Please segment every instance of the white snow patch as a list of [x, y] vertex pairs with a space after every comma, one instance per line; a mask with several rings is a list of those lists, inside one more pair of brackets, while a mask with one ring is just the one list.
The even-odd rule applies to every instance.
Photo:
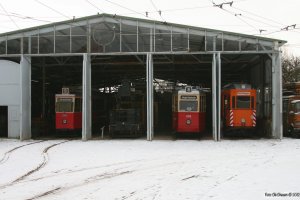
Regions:
[[[300, 140], [285, 138], [281, 140], [224, 140], [220, 142], [205, 140], [200, 141], [186, 140], [169, 141], [165, 140], [157, 140], [150, 142], [142, 140], [135, 140], [75, 141], [56, 140], [39, 142], [33, 140], [24, 142], [4, 139], [0, 139], [0, 172], [0, 200], [27, 200], [31, 199], [66, 200], [86, 199], [117, 200], [134, 199], [151, 200], [155, 199], [170, 200], [195, 199], [212, 200], [228, 199], [233, 200], [248, 199], [288, 199], [286, 197], [265, 197], [266, 193], [300, 193], [299, 181], [300, 177]], [[7, 154], [9, 150], [25, 144], [30, 144], [19, 148]]]

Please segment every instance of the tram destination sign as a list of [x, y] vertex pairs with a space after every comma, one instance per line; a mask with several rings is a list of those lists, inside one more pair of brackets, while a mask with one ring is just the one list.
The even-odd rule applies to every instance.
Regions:
[[237, 95], [240, 96], [249, 96], [250, 94], [250, 92], [237, 92]]
[[197, 98], [197, 96], [192, 96], [188, 95], [190, 96], [184, 95], [182, 95], [181, 98], [183, 100], [196, 100]]
[[64, 102], [72, 102], [72, 98], [58, 98], [57, 101]]

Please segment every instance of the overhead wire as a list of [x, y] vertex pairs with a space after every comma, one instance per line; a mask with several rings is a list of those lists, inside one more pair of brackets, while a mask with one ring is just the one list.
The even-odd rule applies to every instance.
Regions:
[[275, 33], [284, 32], [292, 32], [299, 33], [300, 35], [300, 32], [296, 30], [300, 29], [298, 28], [294, 28], [296, 29], [285, 30], [281, 29], [275, 30], [271, 32], [263, 34], [261, 35], [270, 35]]
[[21, 29], [20, 28], [17, 24], [9, 14], [1, 3], [0, 2], [0, 6], [5, 13], [6, 13], [9, 18], [17, 28], [17, 29]]
[[109, 0], [103, 0], [110, 3], [111, 4], [118, 6], [122, 8], [130, 11], [143, 16], [147, 17], [146, 14], [144, 14], [140, 12], [138, 12], [130, 8], [126, 7], [122, 5]]
[[[143, 16], [152, 20], [157, 20], [153, 18], [152, 17], [148, 16], [147, 16], [146, 12], [145, 14], [134, 10], [125, 6], [122, 5], [114, 2], [110, 0], [103, 0], [105, 1], [117, 6], [118, 6], [122, 8], [130, 11]], [[167, 23], [164, 19], [163, 22], [165, 24]]]
[[256, 31], [259, 31], [259, 29], [258, 29], [253, 25], [249, 23], [245, 20], [244, 20], [239, 16], [241, 15], [238, 15], [227, 10], [223, 8], [222, 10], [224, 10], [224, 11], [229, 13], [230, 14], [234, 16], [244, 23], [251, 27]]
[[[284, 26], [282, 25], [285, 25], [281, 23], [271, 19], [269, 19], [263, 16], [261, 16], [252, 12], [247, 11], [243, 9], [237, 8], [237, 7], [230, 4], [232, 8], [243, 12], [248, 14], [259, 18], [277, 24], [276, 26], [269, 23], [267, 23], [263, 21], [255, 19], [243, 14], [242, 15], [238, 15], [226, 9], [222, 8], [221, 9], [226, 12], [236, 17], [241, 21], [248, 26], [252, 28], [256, 31], [260, 31], [263, 29], [258, 29], [257, 27], [243, 19], [244, 18], [251, 20], [255, 22], [267, 25], [271, 27], [276, 27], [277, 29], [278, 25]], [[173, 9], [159, 10], [153, 1], [154, 0], [150, 0], [152, 5], [155, 9], [155, 11], [150, 11], [147, 13], [154, 13], [159, 12], [160, 16], [165, 23], [164, 19], [161, 15], [161, 13], [170, 12], [174, 12], [187, 10], [198, 9], [213, 7], [215, 7], [215, 3], [211, 0], [209, 1], [214, 5], [206, 6], [199, 6]], [[0, 4], [3, 10], [5, 10], [6, 14], [15, 25], [15, 26], [19, 28], [19, 27], [16, 23], [12, 18], [12, 17], [16, 17], [24, 19], [28, 19], [43, 22], [51, 22], [51, 21], [39, 19], [33, 17], [23, 16], [18, 14], [14, 15], [11, 14], [6, 11], [1, 4]], [[152, 17], [146, 16], [143, 12], [139, 12], [118, 3], [114, 2], [110, 0], [103, 0], [105, 1], [122, 8], [128, 10], [132, 12], [134, 12], [129, 14], [136, 14], [141, 15], [148, 18], [153, 19]], [[55, 9], [44, 3], [39, 0], [34, 0], [38, 3], [42, 5], [64, 17], [69, 19], [73, 19], [72, 18]], [[88, 3], [100, 11], [104, 13], [104, 10], [95, 5], [94, 3], [89, 0], [84, 0]], [[267, 35], [282, 31], [284, 30], [279, 30], [281, 31], [275, 31], [267, 33], [261, 34], [259, 35]], [[233, 1], [235, 2], [248, 1], [246, 0], [236, 0], [238, 1]], [[224, 0], [223, 1], [223, 2], [227, 3], [231, 3]]]
[[[190, 7], [184, 8], [172, 9], [160, 10], [162, 14], [162, 12], [168, 12], [181, 11], [185, 10], [198, 9], [211, 7], [213, 6], [198, 6], [196, 7]], [[61, 12], [38, 0], [35, 0], [35, 1], [44, 6], [61, 15], [66, 18], [71, 19], [72, 19], [71, 17], [67, 16]], [[133, 12], [135, 14], [137, 14], [145, 16], [143, 13], [139, 12], [122, 5], [109, 0], [104, 0], [110, 3], [118, 6]], [[88, 3], [99, 10], [104, 13], [104, 11], [89, 0], [86, 0], [87, 4]], [[45, 20], [41, 20], [34, 18], [25, 16], [24, 18], [35, 20], [37, 21], [50, 22], [52, 21]], [[157, 8], [152, 0], [151, 1], [156, 11], [151, 12], [153, 11], [147, 12], [150, 13], [158, 12], [158, 8]], [[164, 18], [160, 15], [164, 22], [165, 22]], [[151, 17], [147, 16], [146, 17], [151, 19]], [[245, 0], [239, 0], [242, 1], [247, 1]], [[130, 14], [132, 14], [131, 12]], [[22, 18], [21, 16], [20, 18]]]
[[[256, 31], [261, 31], [261, 29], [259, 29], [255, 26], [243, 19], [244, 18], [262, 24], [267, 25], [271, 27], [278, 28], [280, 24], [280, 26], [286, 26], [282, 23], [276, 21], [242, 9], [240, 9], [235, 6], [231, 6], [229, 7], [243, 12], [261, 19], [265, 21], [260, 20], [250, 17], [244, 14], [240, 15], [226, 9], [222, 8], [221, 9], [226, 12], [236, 17], [241, 21], [248, 26], [252, 28]], [[28, 19], [43, 22], [51, 22], [51, 21], [39, 19], [34, 17], [31, 17], [15, 13], [10, 13], [6, 11], [6, 10], [0, 2], [0, 5], [2, 9], [5, 13], [0, 13], [0, 15], [3, 15], [9, 17], [9, 18], [18, 29], [20, 29], [16, 22], [13, 19], [13, 17], [24, 19]], [[158, 12], [160, 15], [161, 19], [165, 22], [166, 22], [162, 16], [161, 17], [161, 13], [170, 12], [175, 12], [187, 10], [198, 9], [202, 9], [214, 7], [216, 6], [199, 6], [183, 8], [172, 9], [160, 10], [156, 7], [155, 3], [151, 0], [150, 0], [152, 4], [155, 9], [155, 11], [151, 11], [147, 13], [154, 13]], [[103, 0], [105, 1], [115, 5], [132, 12], [134, 12], [129, 14], [137, 14], [151, 19], [151, 17], [145, 15], [144, 13], [136, 11], [132, 9], [122, 5], [114, 2], [110, 0]], [[269, 35], [285, 31], [289, 31], [293, 32], [300, 33], [300, 32], [296, 31], [300, 28], [293, 28], [295, 29], [286, 30], [278, 29], [280, 30], [275, 30], [271, 32], [257, 34], [253, 34], [253, 35], [262, 36]], [[72, 18], [55, 9], [44, 3], [38, 0], [34, 0], [38, 3], [42, 5], [64, 17], [69, 19], [73, 19]], [[104, 13], [106, 13], [104, 11], [89, 0], [84, 0], [92, 6]], [[300, 45], [294, 44], [292, 44], [288, 46], [290, 46], [294, 48], [300, 48]], [[271, 24], [263, 21], [275, 23], [276, 25]], [[213, 0], [210, 1], [213, 3]], [[119, 21], [118, 19], [115, 20]], [[299, 24], [296, 25], [299, 26]]]
[[[278, 25], [272, 25], [269, 23], [264, 22], [260, 20], [255, 19], [250, 17], [248, 17], [244, 15], [242, 16], [256, 22], [264, 24], [270, 26], [274, 28], [280, 28], [280, 30], [269, 32], [271, 33], [267, 33], [264, 35], [267, 35], [279, 32], [286, 31], [295, 30], [296, 23], [295, 25], [294, 23], [293, 29], [288, 30], [288, 28], [286, 28], [286, 30], [285, 31], [283, 27], [282, 29], [282, 26], [287, 27], [291, 27], [292, 26], [287, 26], [282, 23], [269, 18], [267, 18], [265, 17], [252, 12], [241, 9], [234, 6], [230, 6], [235, 9], [246, 13], [254, 16], [267, 21], [277, 24]], [[293, 32], [297, 32], [300, 33], [300, 32], [296, 31]]]
[[150, 0], [150, 1], [152, 5], [158, 13], [161, 19], [165, 22], [167, 21], [162, 17], [162, 11], [158, 9], [153, 1], [154, 0]]
[[[68, 19], [71, 20], [73, 19], [73, 21], [75, 17], [72, 18], [68, 16], [53, 8], [46, 4], [39, 1], [40, 0], [35, 0], [36, 2], [42, 5], [55, 12], [62, 16], [63, 16]], [[76, 22], [72, 22], [70, 23], [69, 23], [72, 28], [73, 24], [79, 24]], [[86, 34], [88, 31], [87, 29], [83, 29], [83, 30]]]
[[[206, 5], [208, 6], [197, 6], [193, 7], [179, 8], [171, 9], [161, 10], [161, 12], [174, 12], [179, 11], [192, 10], [196, 9], [209, 8], [213, 6], [210, 5]], [[148, 13], [154, 13], [155, 11], [151, 12]]]
[[156, 6], [153, 1], [154, 0], [150, 0], [150, 1], [152, 5], [155, 9], [157, 12], [158, 10]]
[[53, 8], [42, 2], [38, 0], [35, 0], [36, 2], [46, 7], [54, 12], [55, 12], [61, 15], [62, 16], [66, 17], [64, 18], [73, 19], [68, 16], [64, 14]]
[[234, 6], [231, 7], [235, 9], [249, 14], [260, 18], [271, 22], [275, 23], [279, 25], [284, 26], [284, 24], [280, 22], [278, 22], [274, 20], [267, 18], [263, 16], [261, 16], [252, 12], [247, 11], [242, 9], [240, 9]]
[[[266, 22], [243, 15], [243, 17], [251, 20], [255, 22], [267, 25], [276, 29], [280, 29], [282, 25], [283, 26], [285, 25], [281, 23], [271, 19], [265, 17], [242, 9], [240, 9], [234, 6], [231, 7], [237, 10], [251, 15], [264, 20], [270, 22], [277, 24], [278, 25], [274, 25]], [[261, 29], [259, 34], [253, 34], [256, 35], [269, 35], [283, 31], [281, 30], [276, 30], [266, 33], [262, 34]], [[265, 31], [269, 31], [267, 30], [262, 30]]]
[[[230, 11], [223, 8], [222, 5], [224, 4], [218, 5], [212, 0], [211, 1], [214, 7], [216, 7], [230, 14], [231, 15], [235, 16], [235, 17], [244, 23], [251, 27], [256, 31], [259, 31], [259, 29], [258, 29], [254, 26], [246, 21], [239, 17], [240, 16]], [[230, 5], [231, 7], [233, 2], [233, 1], [229, 3], [231, 3]], [[228, 3], [230, 2], [226, 2], [224, 3]]]
[[266, 25], [270, 27], [272, 27], [281, 28], [279, 26], [275, 26], [269, 23], [265, 23], [267, 22], [262, 21], [249, 17], [242, 14], [240, 15], [243, 16], [243, 17], [253, 21], [259, 23]]
[[103, 9], [100, 8], [90, 1], [89, 0], [85, 0], [86, 2], [90, 4], [90, 5], [94, 7], [103, 13], [105, 13]]
[[282, 30], [277, 30], [270, 32], [266, 33], [254, 34], [255, 36], [259, 36], [259, 35], [263, 36], [270, 35], [275, 33], [282, 32]]
[[[157, 8], [153, 1], [154, 0], [150, 0], [152, 5], [158, 13], [163, 22], [163, 23], [167, 24], [166, 20], [162, 17], [162, 11]], [[169, 31], [171, 32], [172, 30], [167, 26], [166, 26]]]
[[[222, 1], [225, 2], [225, 3], [218, 5], [213, 2], [213, 0], [210, 0], [213, 5], [223, 10], [232, 14], [244, 23], [253, 28], [259, 31], [259, 34], [253, 34], [256, 35], [268, 35], [273, 34], [278, 32], [295, 30], [295, 25], [291, 26], [286, 26], [282, 23], [276, 21], [259, 15], [252, 12], [247, 11], [242, 9], [240, 9], [232, 5], [234, 1], [228, 2], [224, 0]], [[254, 16], [264, 20], [267, 21], [277, 24], [278, 25], [273, 25], [269, 23], [256, 19], [249, 17], [243, 14], [235, 14], [223, 8], [223, 4], [230, 4], [230, 7], [243, 12]], [[253, 21], [260, 24], [264, 24], [277, 29], [277, 28], [280, 30], [275, 30], [271, 32], [263, 34], [262, 33], [263, 31], [267, 31], [268, 30], [260, 29], [259, 29], [255, 26], [251, 24], [242, 18], [245, 18]], [[293, 29], [289, 29], [287, 27], [285, 31], [284, 28], [280, 28], [283, 26], [288, 27]], [[296, 31], [293, 32], [297, 32], [300, 33], [300, 32]]]
[[[179, 8], [169, 9], [161, 10], [160, 9], [161, 13], [173, 12], [177, 12], [189, 10], [201, 9], [205, 8], [209, 8], [213, 7], [210, 5], [206, 5], [208, 6], [197, 6], [193, 7]], [[132, 12], [128, 13], [122, 13], [119, 15], [129, 15], [136, 14], [136, 12]], [[153, 11], [147, 11], [148, 14], [155, 13], [157, 13], [157, 11], [155, 10]], [[148, 17], [149, 19], [149, 16]]]
[[53, 21], [39, 19], [34, 17], [27, 16], [16, 13], [11, 13], [7, 12], [9, 13], [0, 13], [0, 15], [7, 16], [9, 16], [22, 19], [27, 19], [36, 21], [45, 22], [51, 22]]

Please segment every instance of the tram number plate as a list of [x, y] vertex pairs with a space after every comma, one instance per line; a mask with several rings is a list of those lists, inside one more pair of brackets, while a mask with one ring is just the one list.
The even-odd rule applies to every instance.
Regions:
[[186, 118], [191, 118], [191, 115], [186, 115]]

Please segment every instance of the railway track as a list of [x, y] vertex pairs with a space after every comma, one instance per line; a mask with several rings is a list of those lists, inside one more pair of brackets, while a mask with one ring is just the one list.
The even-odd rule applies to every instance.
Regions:
[[[70, 141], [71, 140], [67, 140], [65, 141], [59, 142], [51, 145], [44, 148], [42, 152], [43, 159], [41, 163], [38, 166], [31, 170], [25, 173], [21, 176], [19, 177], [7, 184], [0, 186], [0, 190], [13, 185], [21, 181], [27, 177], [43, 168], [47, 163], [48, 163], [49, 159], [48, 151], [54, 147]], [[9, 152], [12, 150], [8, 151]], [[20, 146], [19, 148], [21, 148]]]
[[9, 150], [10, 151], [5, 152], [3, 156], [0, 160], [0, 164], [4, 164], [9, 158], [11, 154], [12, 153], [17, 150], [23, 147], [39, 143], [47, 141], [45, 140], [40, 140], [42, 141], [38, 141], [22, 145], [21, 145]]

